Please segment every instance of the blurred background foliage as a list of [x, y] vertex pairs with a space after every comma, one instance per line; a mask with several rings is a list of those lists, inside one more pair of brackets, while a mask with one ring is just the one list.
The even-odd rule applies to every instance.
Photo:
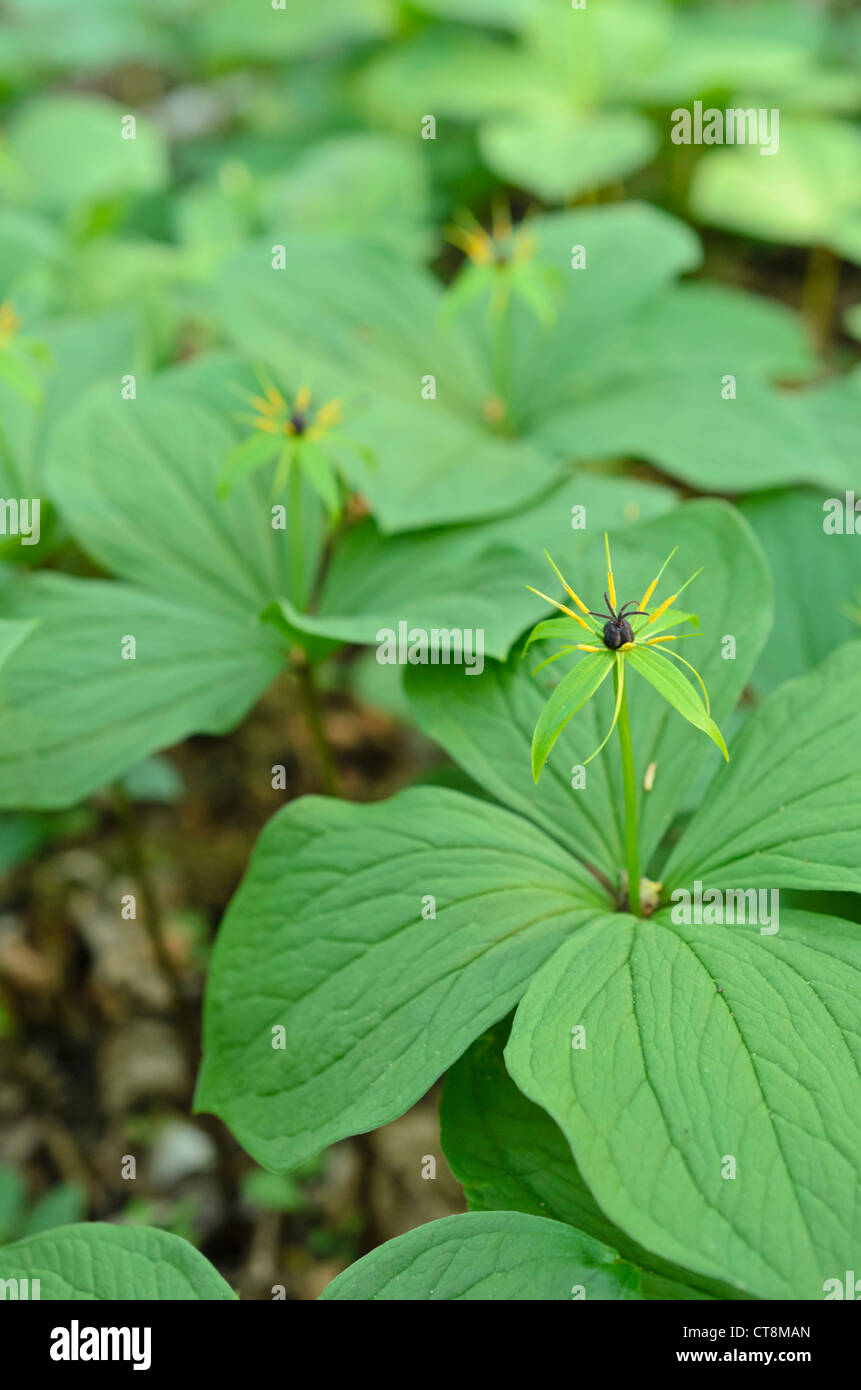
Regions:
[[[287, 0], [282, 9], [259, 0], [5, 0], [0, 56], [0, 485], [3, 496], [40, 495], [48, 456], [66, 459], [68, 415], [89, 391], [119, 374], [175, 373], [238, 434], [229, 383], [250, 383], [258, 356], [289, 373], [311, 352], [335, 393], [363, 392], [362, 438], [376, 453], [375, 471], [339, 458], [348, 483], [370, 509], [327, 608], [352, 619], [363, 566], [401, 564], [391, 534], [509, 514], [582, 464], [654, 485], [639, 515], [693, 492], [732, 494], [766, 548], [784, 613], [756, 674], [761, 695], [858, 631], [861, 563], [822, 535], [822, 492], [855, 481], [861, 438], [861, 269], [861, 11], [852, 3], [592, 0], [573, 18], [568, 0]], [[261, 825], [282, 802], [258, 768], [285, 765], [288, 797], [318, 788], [316, 760], [302, 717], [276, 683], [239, 730], [220, 740], [198, 735], [125, 771], [118, 786], [57, 810], [16, 809], [0, 816], [0, 1041], [0, 1241], [86, 1216], [162, 1225], [193, 1240], [248, 1297], [285, 1282], [290, 1297], [312, 1297], [351, 1259], [401, 1231], [462, 1207], [439, 1150], [435, 1097], [380, 1133], [342, 1144], [298, 1174], [280, 1178], [254, 1168], [219, 1124], [188, 1118], [202, 983], [213, 933]], [[383, 668], [356, 653], [324, 677], [326, 723], [345, 796], [374, 799], [421, 778], [467, 783], [405, 720], [403, 699]], [[512, 278], [514, 364], [502, 362], [480, 306], [487, 286], [462, 254], [466, 232], [511, 218], [537, 240], [536, 270]], [[671, 111], [693, 104], [779, 109], [781, 154], [671, 143]], [[47, 493], [40, 545], [25, 549], [0, 537], [4, 584], [20, 566], [91, 576], [104, 572], [51, 503]], [[561, 302], [550, 264], [592, 210], [611, 248], [594, 304]], [[693, 362], [724, 370], [727, 353], [748, 374], [754, 406], [722, 444], [693, 385]], [[434, 341], [448, 304], [454, 329], [438, 352], [457, 404], [436, 445], [424, 439], [412, 392], [424, 346]], [[145, 876], [160, 904], [166, 963], [140, 923], [115, 920], [117, 894]], [[258, 248], [288, 247], [287, 275], [274, 298]], [[487, 405], [507, 369], [510, 432]], [[520, 548], [539, 551], [547, 516], [535, 511]], [[466, 564], [476, 541], [461, 535], [442, 552]], [[513, 522], [504, 520], [481, 544], [514, 545]], [[131, 1196], [118, 1155], [143, 1156]], [[362, 315], [384, 326], [382, 345], [361, 338]], [[419, 1179], [423, 1154], [439, 1156], [438, 1182]], [[631, 207], [646, 202], [696, 230]], [[413, 474], [403, 475], [404, 439], [414, 451]], [[430, 532], [422, 564], [438, 568]], [[132, 114], [135, 140], [117, 135]]]

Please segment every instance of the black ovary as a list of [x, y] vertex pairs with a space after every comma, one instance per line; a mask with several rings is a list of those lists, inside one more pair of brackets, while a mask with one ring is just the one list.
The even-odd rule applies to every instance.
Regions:
[[603, 640], [606, 647], [612, 650], [616, 650], [626, 643], [633, 643], [634, 639], [633, 631], [628, 621], [623, 619], [619, 622], [611, 620], [605, 623], [603, 631]]

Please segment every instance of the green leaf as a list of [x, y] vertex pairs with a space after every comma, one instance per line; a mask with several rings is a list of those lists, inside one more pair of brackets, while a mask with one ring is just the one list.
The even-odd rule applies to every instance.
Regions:
[[267, 462], [276, 459], [285, 443], [267, 433], [255, 433], [232, 449], [225, 460], [217, 485], [218, 496], [223, 499], [228, 497], [235, 483]]
[[861, 262], [861, 194], [861, 137], [850, 123], [780, 114], [780, 153], [763, 157], [755, 145], [708, 152], [697, 166], [691, 188], [691, 205], [697, 219], [765, 240], [800, 245], [824, 245]]
[[466, 1300], [539, 1301], [640, 1299], [639, 1273], [619, 1258], [616, 1252], [562, 1223], [516, 1212], [481, 1212], [456, 1215], [423, 1225], [382, 1245], [338, 1276], [321, 1296], [326, 1300], [378, 1300], [447, 1301]]
[[382, 134], [357, 131], [316, 142], [290, 162], [289, 167], [268, 181], [264, 196], [265, 213], [273, 233], [294, 232], [328, 235], [368, 236], [388, 243], [400, 255], [405, 252], [419, 254], [429, 249], [429, 196], [428, 177], [419, 142]]
[[724, 739], [717, 726], [708, 714], [699, 693], [685, 674], [672, 665], [669, 659], [655, 651], [636, 647], [627, 653], [626, 659], [629, 665], [653, 685], [658, 691], [687, 721], [708, 735], [721, 750], [727, 762], [729, 757]]
[[706, 1298], [709, 1294], [685, 1281], [695, 1277], [658, 1262], [607, 1219], [588, 1190], [575, 1164], [567, 1140], [546, 1112], [523, 1096], [507, 1073], [502, 1053], [510, 1032], [510, 1020], [505, 1020], [476, 1041], [447, 1074], [440, 1107], [441, 1142], [451, 1171], [464, 1188], [470, 1211], [517, 1211], [559, 1220], [618, 1250], [623, 1258], [641, 1267], [643, 1294], [646, 1299]]
[[[535, 978], [518, 1010], [506, 1054], [508, 1069], [524, 1093], [547, 1110], [567, 1136], [583, 1177], [608, 1218], [656, 1255], [765, 1299], [822, 1299], [824, 1281], [852, 1267], [861, 1233], [857, 1188], [857, 1156], [861, 1142], [861, 1062], [855, 1001], [861, 980], [861, 945], [856, 924], [785, 910], [778, 935], [761, 936], [754, 927], [674, 926], [665, 912], [645, 923], [628, 917], [600, 918], [571, 937]], [[585, 1028], [585, 1048], [573, 1050], [569, 1041], [574, 1023]], [[735, 1160], [735, 1178], [726, 1177], [729, 1157]]]
[[564, 675], [543, 708], [533, 734], [531, 757], [533, 778], [537, 782], [545, 762], [559, 735], [576, 712], [587, 702], [613, 669], [614, 661], [613, 652], [607, 651], [583, 655], [571, 670]]
[[695, 876], [709, 886], [774, 886], [861, 892], [861, 870], [857, 851], [861, 822], [861, 640], [840, 647], [814, 671], [781, 687], [752, 715], [734, 743], [731, 767], [717, 776], [665, 868], [666, 887], [688, 887]]
[[41, 95], [25, 105], [9, 126], [7, 152], [16, 167], [19, 184], [19, 201], [57, 213], [80, 204], [125, 194], [151, 192], [165, 185], [168, 175], [167, 149], [160, 134], [146, 119], [136, 115], [135, 139], [123, 138], [123, 119], [129, 114], [126, 108], [98, 97], [79, 95]]
[[[206, 995], [202, 1065], [195, 1106], [218, 1114], [259, 1164], [283, 1172], [342, 1137], [386, 1123], [408, 1109], [483, 1029], [510, 1010], [540, 962], [604, 900], [594, 879], [541, 833], [510, 813], [443, 789], [419, 787], [380, 804], [363, 806], [306, 797], [286, 807], [270, 821], [257, 842], [251, 865], [219, 931]], [[422, 916], [433, 898], [436, 917]]]
[[794, 489], [740, 499], [739, 508], [763, 545], [773, 577], [778, 603], [778, 619], [756, 667], [753, 682], [760, 694], [767, 694], [788, 679], [808, 672], [836, 647], [860, 633], [846, 610], [860, 581], [854, 536], [826, 534], [823, 524], [828, 513], [825, 495], [808, 490]]
[[34, 1205], [28, 1215], [23, 1235], [29, 1237], [57, 1227], [80, 1221], [84, 1215], [87, 1203], [87, 1192], [81, 1185], [71, 1183], [60, 1183], [48, 1190]]
[[5, 620], [0, 620], [0, 667], [4, 664], [20, 646], [23, 641], [31, 635], [38, 625], [36, 619], [28, 620]]
[[134, 371], [139, 363], [132, 316], [124, 311], [80, 316], [70, 316], [27, 326], [47, 348], [49, 358], [44, 377], [45, 394], [37, 409], [0, 383], [0, 409], [5, 437], [9, 447], [8, 459], [0, 452], [0, 480], [3, 484], [2, 495], [45, 497], [45, 460], [54, 432], [64, 425], [68, 412], [95, 383], [110, 377], [113, 391], [117, 392], [117, 362], [128, 363], [127, 371]]
[[24, 1239], [0, 1249], [0, 1279], [40, 1280], [40, 1298], [45, 1301], [120, 1300], [126, 1301], [165, 1300], [233, 1300], [237, 1296], [203, 1256], [182, 1238], [162, 1230], [95, 1223], [62, 1226]]
[[[530, 435], [549, 403], [556, 405], [583, 374], [580, 358], [570, 350], [571, 341], [587, 341], [595, 353], [678, 272], [696, 265], [699, 250], [689, 230], [656, 210], [633, 204], [536, 218], [530, 222], [538, 268], [559, 280], [553, 327], [543, 327], [516, 295], [511, 303], [511, 433], [501, 433], [489, 423], [489, 407], [495, 398], [493, 328], [483, 303], [463, 306], [455, 323], [446, 312], [449, 299], [432, 276], [391, 249], [350, 239], [342, 243], [285, 235], [286, 267], [272, 270], [272, 245], [254, 243], [229, 260], [214, 290], [215, 308], [227, 334], [247, 352], [265, 356], [286, 379], [302, 377], [309, 361], [344, 399], [345, 429], [374, 453], [374, 469], [347, 455], [342, 462], [353, 486], [367, 498], [382, 530], [388, 532], [501, 515], [538, 496], [569, 468], [565, 449], [535, 449]], [[586, 242], [590, 256], [588, 276], [570, 270], [572, 243]], [[423, 397], [428, 377], [434, 377], [436, 397]], [[401, 442], [414, 441], [406, 456]]]
[[[222, 614], [119, 584], [42, 572], [0, 590], [0, 612], [13, 621], [0, 626], [32, 627], [31, 633], [0, 671], [0, 806], [48, 808], [70, 806], [141, 761], [146, 754], [171, 745], [194, 733], [222, 733], [235, 726], [283, 665], [284, 653], [273, 631], [227, 610]], [[122, 659], [123, 642], [131, 635], [136, 641], [136, 659]]]
[[617, 112], [588, 116], [566, 115], [532, 118], [520, 115], [486, 124], [480, 132], [479, 143], [485, 163], [505, 181], [536, 195], [546, 203], [562, 202], [627, 176], [650, 161], [658, 147], [657, 134], [649, 121], [636, 113]]
[[341, 537], [325, 577], [316, 613], [303, 615], [285, 601], [281, 608], [293, 631], [342, 642], [377, 644], [379, 631], [406, 622], [408, 629], [481, 629], [486, 656], [504, 657], [517, 637], [541, 612], [544, 604], [525, 588], [537, 554], [545, 545], [571, 544], [573, 506], [583, 506], [591, 526], [616, 525], [667, 511], [674, 499], [670, 491], [626, 480], [585, 476], [557, 487], [538, 504], [512, 516], [467, 527], [434, 528], [392, 537], [383, 537], [370, 519], [352, 527]]
[[[235, 440], [218, 416], [169, 379], [140, 385], [137, 400], [124, 402], [116, 391], [95, 390], [68, 419], [47, 464], [51, 494], [80, 543], [104, 568], [166, 596], [252, 621], [265, 604], [290, 589], [287, 533], [272, 527], [270, 481], [259, 476], [247, 478], [223, 500], [217, 494], [217, 481]], [[308, 518], [306, 564], [314, 565], [320, 540], [320, 518]]]

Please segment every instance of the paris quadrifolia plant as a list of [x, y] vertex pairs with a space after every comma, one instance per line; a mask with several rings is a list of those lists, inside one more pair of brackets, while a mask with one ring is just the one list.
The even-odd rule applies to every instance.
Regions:
[[[699, 629], [698, 615], [675, 609], [676, 600], [701, 573], [699, 569], [651, 610], [647, 608], [678, 547], [674, 548], [640, 598], [618, 604], [609, 543], [606, 531], [604, 537], [607, 563], [605, 599], [606, 611], [590, 610], [565, 579], [547, 551], [545, 555], [574, 608], [530, 586], [526, 587], [559, 610], [563, 617], [540, 621], [529, 634], [523, 654], [536, 642], [562, 642], [560, 649], [533, 669], [535, 674], [563, 657], [584, 653], [553, 690], [535, 726], [531, 749], [533, 778], [537, 783], [554, 744], [572, 717], [589, 702], [612, 671], [616, 698], [611, 724], [605, 736], [583, 765], [590, 763], [606, 746], [614, 730], [618, 728], [624, 802], [626, 863], [630, 911], [641, 915], [640, 892], [632, 893], [630, 885], [640, 885], [637, 821], [637, 785], [626, 688], [627, 666], [651, 684], [687, 721], [704, 732], [730, 760], [723, 736], [711, 717], [708, 690], [694, 665], [667, 645], [700, 633], [670, 633], [668, 629], [686, 624]], [[678, 662], [696, 679], [701, 691], [672, 662]], [[582, 631], [592, 640], [583, 642]]]

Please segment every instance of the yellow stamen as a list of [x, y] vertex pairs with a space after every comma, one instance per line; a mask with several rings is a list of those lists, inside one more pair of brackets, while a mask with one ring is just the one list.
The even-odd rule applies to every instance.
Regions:
[[667, 566], [679, 547], [674, 547], [670, 554], [664, 562], [656, 577], [647, 589], [638, 605], [638, 609], [645, 610], [648, 601], [654, 592]]
[[534, 588], [532, 586], [526, 585], [528, 589], [571, 618], [587, 631], [591, 632], [593, 630], [579, 616], [568, 607]]
[[10, 302], [6, 301], [0, 304], [0, 341], [4, 345], [12, 339], [20, 327], [20, 321]]
[[294, 406], [295, 411], [299, 413], [306, 411], [310, 403], [311, 397], [311, 388], [307, 385], [301, 385], [296, 394]]
[[545, 549], [544, 553], [565, 590], [575, 603], [581, 612], [588, 615], [589, 611], [586, 605], [578, 596], [568, 584], [565, 580], [549, 553]]
[[268, 401], [273, 412], [286, 413], [287, 407], [285, 402], [280, 392], [274, 386], [270, 386], [266, 393]]
[[487, 265], [493, 261], [493, 243], [491, 238], [485, 230], [479, 227], [477, 231], [468, 230], [453, 224], [446, 228], [445, 233], [446, 239], [463, 251], [475, 265]]
[[342, 418], [342, 412], [341, 401], [337, 398], [333, 398], [318, 409], [315, 418], [315, 424], [319, 429], [324, 430], [340, 422]]
[[653, 623], [671, 606], [678, 596], [677, 594], [673, 594], [664, 601], [651, 615], [645, 625], [646, 628]]
[[626, 651], [632, 649], [636, 644], [632, 642], [626, 642], [622, 643], [618, 649], [620, 651]]
[[607, 571], [608, 591], [611, 607], [616, 609], [616, 595], [612, 570], [609, 543], [607, 532], [604, 533], [607, 567]]
[[679, 634], [674, 634], [670, 635], [660, 636], [648, 640], [644, 645], [650, 646], [669, 641], [677, 640]]
[[268, 418], [262, 417], [254, 420], [254, 427], [269, 433], [278, 433], [278, 427], [275, 421]]
[[582, 644], [575, 644], [577, 649], [586, 652], [597, 653], [603, 650], [601, 647], [580, 643]]
[[279, 412], [272, 402], [259, 396], [253, 396], [250, 401], [251, 405], [264, 416], [271, 417]]

